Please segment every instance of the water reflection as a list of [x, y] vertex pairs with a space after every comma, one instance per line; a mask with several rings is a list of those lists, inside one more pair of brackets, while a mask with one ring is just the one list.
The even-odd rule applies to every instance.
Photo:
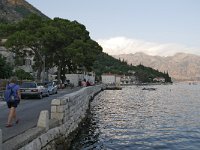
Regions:
[[200, 108], [199, 110], [200, 104], [200, 86], [198, 85], [176, 84], [178, 85], [166, 85], [168, 86], [159, 85], [154, 88], [158, 89], [154, 91], [142, 90], [143, 87], [131, 86], [125, 87], [120, 91], [105, 91], [101, 93], [95, 98], [91, 104], [91, 111], [88, 120], [72, 145], [71, 149], [76, 150], [105, 149], [128, 149], [126, 150], [135, 149], [199, 149], [200, 145]]

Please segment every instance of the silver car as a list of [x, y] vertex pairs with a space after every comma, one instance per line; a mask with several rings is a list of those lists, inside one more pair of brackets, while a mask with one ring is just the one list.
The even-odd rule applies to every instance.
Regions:
[[27, 97], [35, 96], [41, 99], [44, 97], [42, 96], [49, 96], [49, 94], [47, 88], [46, 88], [42, 85], [35, 82], [24, 82], [20, 87], [21, 96], [22, 98]]

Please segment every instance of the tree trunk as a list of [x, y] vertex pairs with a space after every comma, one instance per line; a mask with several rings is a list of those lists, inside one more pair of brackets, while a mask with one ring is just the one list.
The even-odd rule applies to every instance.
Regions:
[[41, 77], [42, 67], [38, 67], [37, 74], [37, 82], [40, 82], [41, 81]]
[[60, 76], [61, 78], [61, 65], [59, 65], [58, 68], [58, 72], [57, 76], [58, 84], [60, 84], [60, 88], [62, 88], [62, 83], [60, 82], [61, 80]]

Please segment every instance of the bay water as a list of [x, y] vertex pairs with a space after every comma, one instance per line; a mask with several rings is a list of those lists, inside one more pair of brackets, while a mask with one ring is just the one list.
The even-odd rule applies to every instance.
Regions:
[[[106, 90], [97, 95], [91, 103], [90, 110], [88, 117], [72, 144], [70, 149], [73, 150], [101, 150], [99, 149], [108, 150], [149, 150], [154, 149], [185, 150], [200, 150], [200, 84], [195, 85], [186, 83], [176, 83], [178, 84], [166, 85], [133, 86], [125, 86], [120, 90]], [[157, 90], [143, 90], [143, 88], [154, 88]]]

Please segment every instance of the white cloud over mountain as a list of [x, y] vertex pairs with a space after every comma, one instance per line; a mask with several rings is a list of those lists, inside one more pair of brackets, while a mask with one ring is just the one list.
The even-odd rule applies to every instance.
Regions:
[[132, 53], [141, 52], [151, 55], [167, 56], [171, 56], [178, 52], [181, 52], [195, 54], [199, 55], [200, 54], [199, 49], [190, 47], [187, 47], [183, 45], [173, 43], [169, 43], [165, 44], [161, 43], [150, 42], [142, 40], [132, 39], [124, 37], [113, 37], [115, 38], [104, 39], [100, 39], [96, 41], [103, 47], [103, 51], [111, 55], [126, 54]]

